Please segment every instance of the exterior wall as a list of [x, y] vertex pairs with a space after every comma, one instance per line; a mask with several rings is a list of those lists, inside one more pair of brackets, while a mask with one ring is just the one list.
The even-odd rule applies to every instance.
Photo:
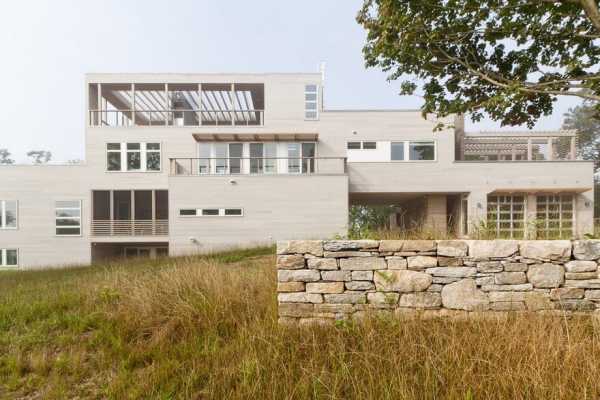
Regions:
[[[309, 239], [321, 236], [333, 238], [337, 235], [345, 235], [347, 231], [348, 209], [348, 200], [347, 196], [348, 178], [344, 175], [301, 176], [236, 176], [234, 184], [230, 183], [231, 177], [172, 177], [170, 183], [170, 254], [176, 255], [210, 251], [233, 246], [248, 246], [262, 244], [271, 244], [278, 240], [292, 237]], [[183, 208], [227, 208], [243, 208], [243, 217], [213, 217], [179, 216], [179, 210]]]
[[[89, 231], [90, 215], [90, 194], [85, 177], [86, 169], [81, 166], [0, 166], [0, 197], [4, 200], [18, 200], [18, 228], [14, 230], [0, 230], [0, 248], [15, 248], [19, 250], [19, 266], [35, 268], [44, 267], [55, 267], [79, 264], [89, 264], [91, 260]], [[82, 200], [82, 235], [77, 237], [67, 236], [55, 236], [55, 200]]]
[[277, 252], [279, 317], [282, 323], [330, 323], [336, 320], [361, 317], [370, 312], [401, 315], [419, 313], [433, 316], [456, 315], [456, 313], [521, 311], [538, 312], [593, 312], [600, 308], [600, 281], [597, 261], [600, 257], [600, 241], [523, 241], [505, 240], [483, 241], [408, 241], [394, 240], [324, 241], [278, 241]]

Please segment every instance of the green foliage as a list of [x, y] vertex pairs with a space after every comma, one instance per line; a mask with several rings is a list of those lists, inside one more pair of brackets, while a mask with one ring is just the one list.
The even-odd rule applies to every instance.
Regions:
[[564, 116], [563, 129], [571, 129], [577, 131], [577, 140], [578, 156], [586, 160], [600, 161], [600, 119], [598, 113], [598, 103], [584, 102], [583, 104], [569, 109]]
[[389, 217], [394, 211], [394, 206], [376, 206], [354, 205], [350, 207], [349, 214], [349, 238], [354, 239], [366, 238], [372, 236], [373, 232], [374, 232], [389, 225]]
[[356, 20], [367, 30], [367, 40], [363, 50], [367, 66], [379, 67], [388, 72], [390, 81], [402, 78], [401, 94], [412, 94], [421, 89], [425, 102], [422, 113], [434, 113], [441, 117], [453, 114], [469, 113], [474, 121], [480, 121], [485, 114], [505, 125], [527, 124], [531, 126], [542, 116], [551, 114], [557, 96], [565, 95], [598, 101], [600, 97], [600, 77], [597, 66], [600, 59], [600, 19], [596, 1], [568, 1], [496, 0], [483, 2], [478, 0], [365, 0]]

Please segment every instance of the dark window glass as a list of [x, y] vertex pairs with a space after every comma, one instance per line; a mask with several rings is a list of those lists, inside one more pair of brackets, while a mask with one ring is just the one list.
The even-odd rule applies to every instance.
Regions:
[[141, 156], [140, 152], [127, 152], [127, 170], [131, 171], [134, 170], [140, 170], [141, 168]]
[[217, 209], [203, 209], [202, 211], [202, 215], [205, 216], [218, 216], [219, 214], [219, 210]]
[[113, 219], [118, 220], [131, 220], [131, 191], [113, 191]]
[[152, 220], [152, 191], [147, 190], [143, 191], [138, 190], [134, 192], [135, 208], [135, 220]]
[[107, 170], [110, 171], [120, 171], [121, 169], [121, 153], [119, 152], [108, 152], [107, 155]]
[[160, 171], [161, 167], [161, 159], [160, 152], [148, 152], [147, 155], [147, 170], [150, 171]]
[[168, 214], [169, 216], [168, 207], [169, 209], [168, 190], [156, 190], [155, 193], [155, 205], [156, 219], [163, 220], [168, 220]]
[[181, 209], [180, 211], [180, 215], [183, 216], [196, 216], [196, 209]]
[[434, 160], [435, 154], [435, 146], [433, 142], [409, 142], [409, 152], [410, 160]]
[[361, 149], [361, 142], [348, 142], [347, 145], [347, 149]]
[[6, 265], [9, 266], [15, 266], [19, 263], [18, 262], [17, 250], [12, 249], [8, 249], [7, 251], [6, 249]]
[[110, 191], [93, 191], [93, 220], [110, 220]]
[[80, 235], [81, 233], [80, 228], [68, 228], [64, 227], [58, 228], [57, 226], [56, 230], [56, 234], [59, 235]]
[[242, 215], [242, 210], [240, 209], [225, 209], [225, 215], [230, 216], [238, 216]]
[[404, 145], [403, 141], [398, 143], [391, 143], [391, 160], [404, 160]]
[[363, 142], [363, 149], [376, 149], [376, 146], [377, 148], [376, 142]]

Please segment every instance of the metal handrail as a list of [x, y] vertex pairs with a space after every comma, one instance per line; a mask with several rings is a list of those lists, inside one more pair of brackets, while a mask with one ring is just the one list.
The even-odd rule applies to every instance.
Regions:
[[169, 223], [168, 219], [143, 220], [136, 219], [132, 220], [92, 220], [91, 225], [91, 236], [168, 236], [169, 232]]
[[[180, 115], [184, 119], [183, 126], [221, 125], [248, 126], [260, 126], [264, 124], [264, 110], [260, 109], [148, 109], [129, 109], [111, 110], [91, 109], [89, 112], [89, 124], [92, 126], [127, 126], [136, 125], [174, 125], [173, 123]], [[189, 123], [185, 121], [186, 113], [192, 119], [193, 123]], [[140, 118], [139, 122], [136, 118]]]

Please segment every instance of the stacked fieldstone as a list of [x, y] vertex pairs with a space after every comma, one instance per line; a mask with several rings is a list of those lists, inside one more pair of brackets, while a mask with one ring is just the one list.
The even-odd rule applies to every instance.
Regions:
[[399, 314], [419, 310], [426, 313], [447, 314], [453, 309], [461, 312], [500, 311], [589, 312], [600, 308], [600, 282], [597, 262], [600, 258], [600, 241], [589, 240], [572, 242], [565, 240], [535, 241], [499, 240], [487, 241], [447, 240], [438, 241], [426, 240], [405, 241], [401, 240], [328, 240], [280, 241], [277, 246], [278, 288], [279, 315], [282, 322], [325, 322], [364, 315], [367, 310]]

